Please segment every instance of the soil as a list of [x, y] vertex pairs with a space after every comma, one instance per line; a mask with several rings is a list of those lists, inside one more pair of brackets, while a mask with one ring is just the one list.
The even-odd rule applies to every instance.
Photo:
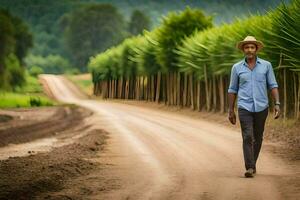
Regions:
[[300, 199], [299, 146], [299, 123], [295, 121], [274, 121], [270, 115], [267, 122], [265, 134], [265, 139], [258, 165], [258, 172], [254, 179], [245, 179], [244, 177], [240, 130], [239, 125], [233, 126], [229, 124], [226, 114], [199, 112], [149, 102], [131, 101], [86, 99], [72, 84], [62, 77], [48, 75], [42, 81], [47, 84], [47, 90], [54, 98], [64, 102], [76, 104], [80, 106], [68, 105], [53, 107], [26, 109], [10, 109], [0, 110], [0, 199], [130, 199], [170, 199], [174, 200], [189, 199], [209, 200], [214, 199], [269, 199], [276, 200], [280, 199], [289, 200]]
[[[0, 158], [0, 199], [84, 199], [85, 194], [90, 192], [89, 187], [84, 184], [89, 177], [94, 172], [101, 171], [102, 164], [93, 160], [99, 157], [99, 152], [104, 151], [104, 145], [109, 134], [103, 130], [94, 127], [86, 122], [93, 117], [92, 112], [85, 109], [73, 106], [60, 106], [58, 107], [23, 109], [9, 109], [0, 111], [2, 116], [10, 116], [8, 121], [1, 121], [0, 126]], [[98, 185], [98, 189], [108, 189], [115, 186], [106, 187], [106, 179], [99, 179]], [[54, 143], [48, 143], [43, 141], [50, 138], [55, 139]], [[4, 151], [13, 147], [14, 151]], [[6, 157], [9, 153], [10, 157]], [[38, 145], [35, 144], [42, 143]]]

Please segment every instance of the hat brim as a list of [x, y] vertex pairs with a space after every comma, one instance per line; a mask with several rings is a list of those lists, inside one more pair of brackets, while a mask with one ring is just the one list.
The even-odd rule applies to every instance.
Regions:
[[241, 41], [237, 43], [237, 48], [243, 51], [243, 46], [246, 44], [255, 44], [257, 47], [257, 51], [261, 50], [264, 46], [262, 42], [260, 41]]

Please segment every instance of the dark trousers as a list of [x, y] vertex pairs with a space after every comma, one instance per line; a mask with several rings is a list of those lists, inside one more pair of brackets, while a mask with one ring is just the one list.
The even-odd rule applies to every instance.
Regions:
[[256, 162], [258, 158], [262, 143], [265, 124], [266, 119], [268, 115], [268, 108], [260, 112], [250, 112], [244, 109], [240, 108], [239, 107], [238, 112], [239, 118], [241, 126], [243, 142], [243, 151], [246, 170], [250, 168], [256, 169]]

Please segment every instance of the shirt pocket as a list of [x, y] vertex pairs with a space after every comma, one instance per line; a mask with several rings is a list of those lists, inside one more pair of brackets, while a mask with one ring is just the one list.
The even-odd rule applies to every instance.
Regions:
[[245, 84], [245, 83], [250, 81], [251, 80], [251, 76], [250, 73], [244, 72], [246, 73], [241, 73], [239, 76], [239, 80], [241, 85]]
[[266, 83], [266, 75], [261, 73], [257, 73], [256, 75], [255, 73], [255, 80], [257, 81]]

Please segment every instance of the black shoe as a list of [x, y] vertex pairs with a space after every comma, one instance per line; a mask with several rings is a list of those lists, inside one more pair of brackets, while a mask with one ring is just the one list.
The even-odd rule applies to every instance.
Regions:
[[244, 174], [246, 178], [250, 178], [253, 177], [254, 171], [252, 168], [250, 168], [244, 173], [246, 174]]
[[256, 174], [256, 169], [254, 168], [253, 170], [253, 174]]

